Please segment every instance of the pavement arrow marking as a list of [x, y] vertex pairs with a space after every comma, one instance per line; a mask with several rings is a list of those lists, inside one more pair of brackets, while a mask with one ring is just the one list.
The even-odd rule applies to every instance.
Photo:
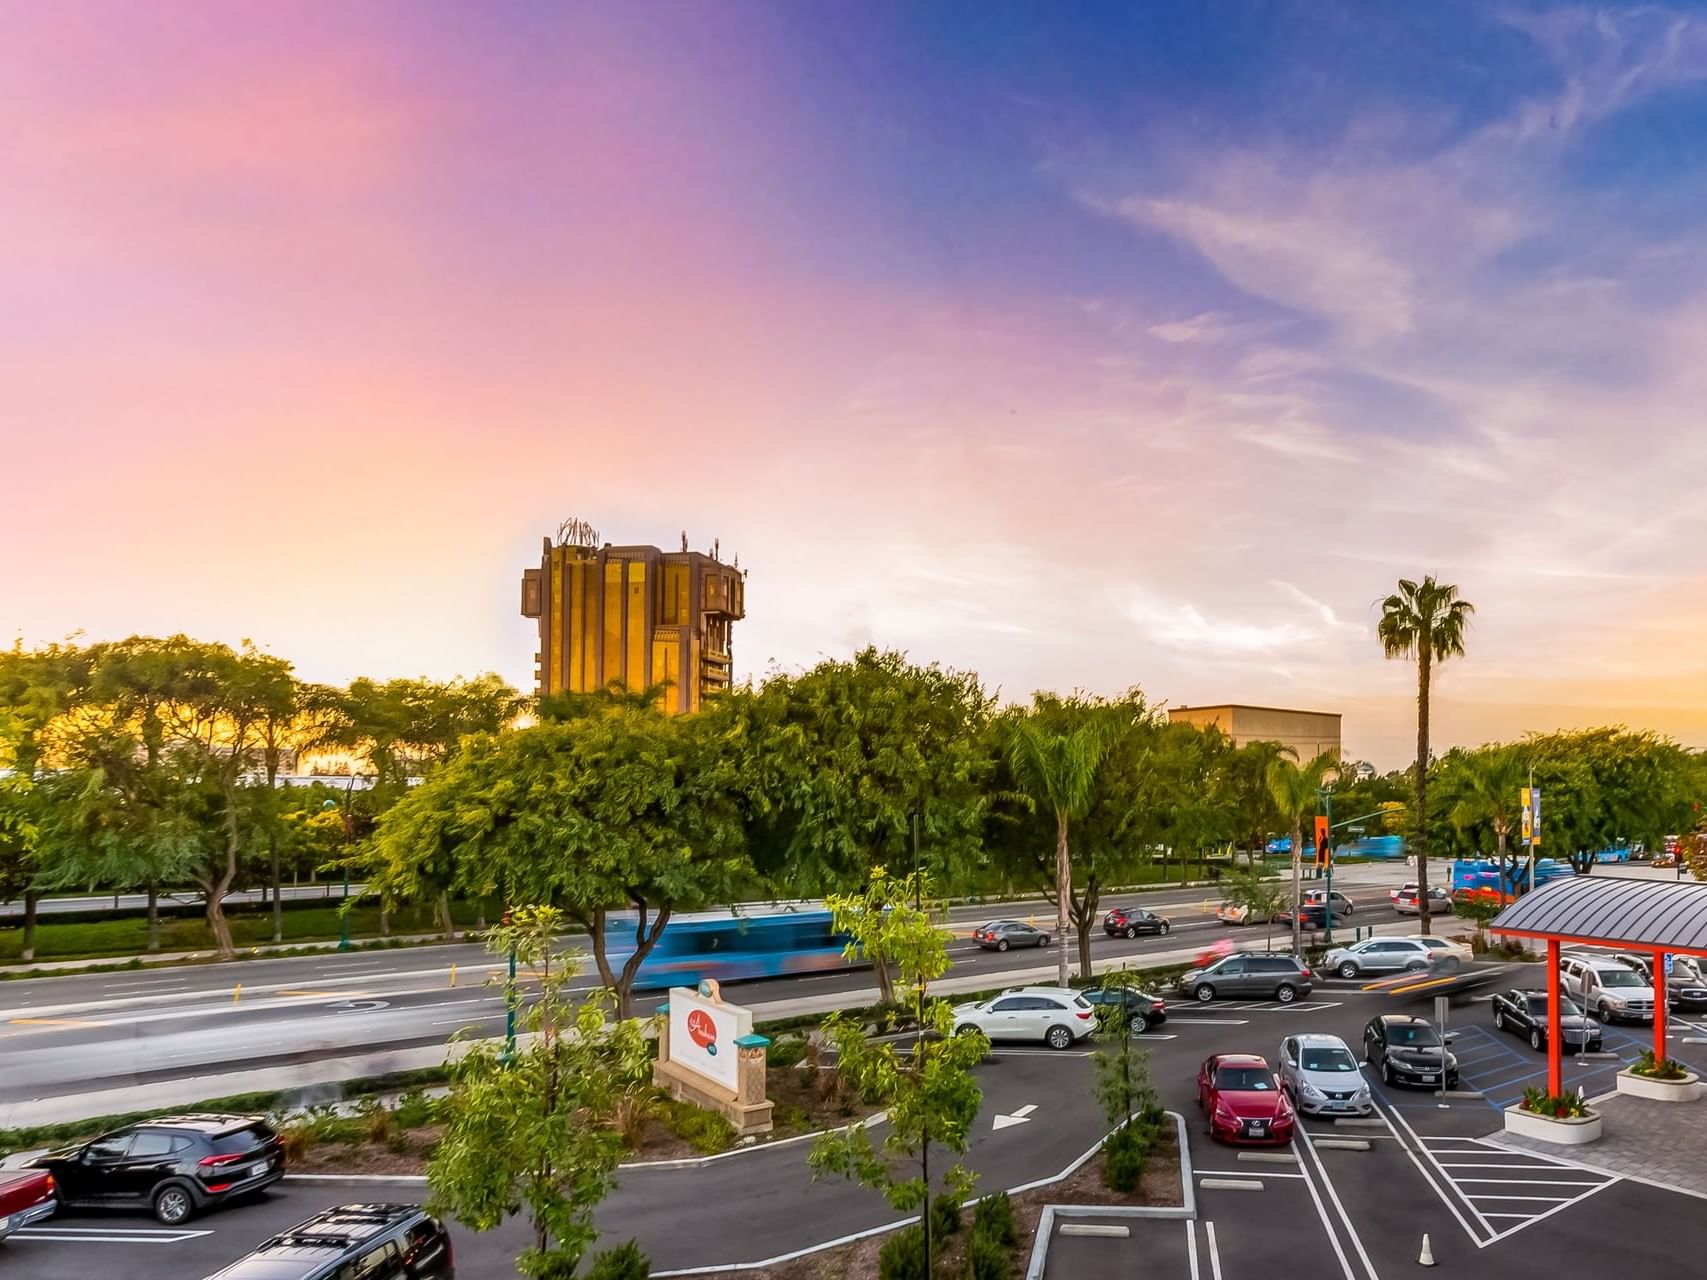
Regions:
[[993, 1117], [993, 1130], [998, 1131], [1013, 1126], [1029, 1122], [1030, 1113], [1036, 1110], [1036, 1104], [1028, 1104], [1018, 1108], [1012, 1114], [999, 1114]]

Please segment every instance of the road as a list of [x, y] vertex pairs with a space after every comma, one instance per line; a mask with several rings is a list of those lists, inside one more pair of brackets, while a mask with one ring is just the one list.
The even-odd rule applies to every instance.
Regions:
[[[1380, 1110], [1367, 1126], [1347, 1127], [1311, 1120], [1283, 1163], [1255, 1163], [1203, 1136], [1193, 1095], [1194, 1068], [1209, 1052], [1242, 1051], [1274, 1056], [1281, 1037], [1298, 1032], [1328, 1032], [1357, 1045], [1363, 1023], [1393, 1000], [1331, 979], [1302, 1002], [1231, 1001], [1179, 1009], [1161, 1028], [1142, 1037], [1162, 1104], [1185, 1115], [1196, 1174], [1198, 1221], [1136, 1223], [1130, 1240], [1060, 1238], [1050, 1253], [1048, 1277], [1141, 1273], [1161, 1280], [1268, 1275], [1306, 1273], [1332, 1280], [1387, 1280], [1412, 1274], [1425, 1231], [1438, 1264], [1466, 1280], [1555, 1280], [1559, 1277], [1619, 1272], [1680, 1276], [1698, 1272], [1700, 1201], [1561, 1160], [1527, 1155], [1489, 1143], [1501, 1124], [1497, 1105], [1485, 1099], [1452, 1098], [1444, 1108], [1429, 1093], [1372, 1087]], [[626, 1169], [597, 1216], [604, 1246], [636, 1237], [659, 1270], [756, 1262], [896, 1221], [875, 1192], [835, 1181], [811, 1182], [804, 1170], [805, 1146], [800, 1144], [727, 1156], [702, 1169]], [[106, 1267], [132, 1280], [180, 1280], [205, 1274], [321, 1207], [352, 1201], [420, 1201], [425, 1189], [417, 1182], [315, 1182], [287, 1179], [265, 1201], [205, 1215], [173, 1233], [138, 1215], [70, 1214], [23, 1232], [4, 1248], [7, 1280], [75, 1280]], [[1099, 1116], [1089, 1099], [1090, 1064], [1081, 1049], [1061, 1053], [1004, 1045], [978, 1072], [986, 1096], [968, 1158], [984, 1190], [1011, 1189], [1060, 1172], [1100, 1134]], [[1496, 1092], [1545, 1071], [1545, 1058], [1509, 1036], [1512, 1055], [1490, 1055], [1473, 1039], [1458, 1041], [1465, 1087]], [[510, 1278], [526, 1232], [514, 1221], [484, 1236], [452, 1226], [462, 1280]], [[1486, 1002], [1472, 998], [1453, 1008], [1451, 1026], [1466, 1032], [1489, 1025]], [[1684, 1027], [1673, 1053], [1699, 1067], [1707, 1064], [1707, 1048], [1688, 1044]], [[1638, 1051], [1642, 1032], [1631, 1028], [1611, 1042], [1621, 1057]], [[996, 1129], [995, 1118], [1035, 1105], [1025, 1122]], [[1366, 1151], [1337, 1146], [1349, 1138], [1367, 1140]]]
[[[484, 982], [501, 968], [476, 944], [342, 954], [330, 953], [220, 965], [63, 976], [0, 984], [0, 1102], [13, 1124], [29, 1121], [11, 1105], [249, 1069], [437, 1046], [462, 1028], [487, 1037], [503, 1034], [505, 997]], [[1131, 957], [1134, 962], [1231, 937], [1245, 947], [1261, 944], [1265, 930], [1229, 928], [1212, 918], [1216, 897], [1202, 888], [1127, 896], [1169, 916], [1174, 926], [1168, 937], [1093, 938], [1093, 958]], [[730, 998], [761, 1009], [809, 998], [825, 1009], [870, 989], [870, 973], [854, 970], [730, 985]], [[950, 943], [956, 981], [993, 988], [1054, 964], [1054, 948], [1000, 953], [982, 950], [963, 936]], [[1404, 867], [1360, 867], [1336, 880], [1358, 904], [1354, 924], [1398, 926], [1384, 886], [1404, 878]], [[990, 908], [955, 908], [950, 925], [963, 931], [992, 915]], [[661, 992], [642, 996], [640, 1008], [648, 1012], [664, 998]]]
[[[147, 911], [146, 894], [108, 894], [42, 898], [37, 905], [38, 917], [50, 917], [58, 914], [119, 912], [140, 913]], [[342, 881], [281, 886], [281, 898], [286, 901], [311, 900], [341, 901], [344, 891]], [[159, 894], [160, 906], [187, 906], [202, 910], [202, 897], [198, 892], [189, 889]], [[269, 897], [262, 889], [229, 892], [222, 901], [228, 906], [262, 903]], [[0, 919], [22, 917], [25, 909], [21, 900], [0, 902]], [[350, 885], [350, 896], [358, 896], [365, 886], [358, 883]]]

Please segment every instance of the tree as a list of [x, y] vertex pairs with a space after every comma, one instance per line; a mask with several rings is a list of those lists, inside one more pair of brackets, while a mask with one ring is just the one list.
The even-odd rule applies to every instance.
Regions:
[[874, 866], [912, 866], [914, 820], [919, 821], [924, 867], [941, 878], [979, 859], [991, 759], [985, 741], [992, 703], [973, 675], [909, 662], [903, 653], [866, 648], [847, 661], [825, 661], [799, 675], [774, 675], [756, 692], [733, 689], [696, 717], [708, 720], [714, 734], [742, 751], [738, 774], [754, 867], [760, 876], [788, 898], [826, 890], [850, 891], [865, 886]]
[[1461, 834], [1485, 827], [1492, 835], [1503, 884], [1515, 884], [1517, 853], [1508, 858], [1507, 847], [1509, 833], [1517, 821], [1521, 790], [1527, 776], [1524, 762], [1515, 750], [1495, 744], [1472, 752], [1452, 752], [1443, 764], [1442, 773], [1457, 776], [1442, 780], [1457, 793], [1448, 815], [1451, 825]]
[[[632, 982], [677, 907], [726, 900], [727, 889], [750, 879], [739, 806], [736, 752], [708, 719], [615, 707], [600, 715], [471, 738], [454, 760], [431, 774], [380, 818], [373, 885], [381, 894], [420, 899], [430, 886], [456, 888], [479, 898], [500, 892], [506, 901], [550, 902], [588, 933], [600, 978], [615, 994], [622, 1017], [630, 1015]], [[634, 911], [634, 944], [611, 947], [612, 913]]]
[[[1066, 904], [1067, 918], [1078, 941], [1081, 977], [1090, 976], [1090, 942], [1104, 888], [1137, 871], [1166, 836], [1185, 823], [1200, 792], [1184, 780], [1189, 746], [1203, 736], [1194, 727], [1164, 725], [1136, 688], [1114, 700], [1038, 693], [1026, 715], [1046, 732], [1067, 734], [1093, 719], [1103, 719], [1109, 739], [1097, 766], [1090, 804], [1074, 823], [1069, 850], [1071, 874]], [[995, 793], [988, 813], [986, 848], [1012, 873], [1035, 883], [1060, 912], [1055, 816], [1020, 787], [1009, 761], [997, 761]], [[1004, 721], [998, 742], [1013, 732]]]
[[[1094, 1091], [1103, 1108], [1110, 1135], [1104, 1149], [1104, 1179], [1113, 1189], [1124, 1191], [1134, 1191], [1143, 1165], [1137, 1134], [1129, 1125], [1136, 1115], [1158, 1108], [1158, 1099], [1148, 1080], [1148, 1054], [1135, 1045], [1131, 1011], [1125, 999], [1100, 1007], [1097, 1037], [1100, 1046], [1093, 1052]], [[1137, 986], [1137, 975], [1128, 970], [1105, 976], [1104, 989], [1123, 990]]]
[[574, 956], [553, 954], [562, 918], [549, 907], [516, 908], [510, 923], [490, 930], [486, 940], [493, 955], [512, 954], [537, 993], [521, 1014], [527, 1037], [508, 1061], [496, 1042], [475, 1040], [452, 1068], [444, 1134], [428, 1162], [431, 1207], [477, 1231], [493, 1230], [512, 1214], [526, 1211], [534, 1241], [516, 1260], [519, 1273], [537, 1280], [569, 1280], [597, 1234], [591, 1215], [612, 1187], [623, 1145], [612, 1124], [620, 1099], [645, 1080], [650, 1056], [640, 1021], [608, 1021], [608, 999], [601, 991], [576, 1006], [568, 986], [575, 973]]
[[1649, 732], [1615, 726], [1526, 737], [1521, 748], [1532, 764], [1536, 785], [1543, 790], [1543, 847], [1571, 860], [1578, 874], [1589, 874], [1600, 850], [1642, 844], [1657, 849], [1666, 836], [1689, 830], [1696, 822], [1694, 804], [1701, 798], [1697, 760], [1672, 741]]
[[1293, 954], [1302, 956], [1301, 929], [1302, 925], [1301, 873], [1303, 840], [1303, 817], [1317, 804], [1320, 791], [1336, 772], [1339, 762], [1332, 752], [1323, 752], [1301, 767], [1292, 759], [1280, 758], [1270, 764], [1267, 775], [1270, 791], [1281, 819], [1290, 825], [1291, 835]]
[[1430, 754], [1429, 716], [1433, 665], [1465, 654], [1464, 634], [1475, 606], [1460, 597], [1456, 585], [1440, 583], [1428, 575], [1420, 582], [1400, 579], [1397, 592], [1382, 600], [1378, 634], [1385, 658], [1414, 658], [1418, 673], [1417, 714], [1417, 752], [1415, 764], [1415, 847], [1421, 933], [1429, 933], [1430, 913], [1428, 898], [1428, 812], [1426, 799]]
[[[946, 937], [935, 925], [928, 910], [906, 903], [907, 890], [921, 904], [927, 885], [920, 875], [900, 881], [901, 897], [886, 910], [871, 911], [868, 894], [828, 896], [835, 929], [850, 934], [849, 954], [880, 954], [895, 964], [902, 987], [912, 993], [918, 1031], [909, 1047], [890, 1039], [868, 1039], [862, 1022], [835, 1011], [823, 1023], [824, 1034], [838, 1046], [837, 1069], [842, 1082], [888, 1109], [882, 1146], [873, 1145], [870, 1127], [858, 1125], [823, 1134], [815, 1141], [808, 1161], [815, 1177], [830, 1173], [878, 1189], [897, 1212], [928, 1209], [932, 1183], [930, 1156], [933, 1143], [961, 1156], [966, 1151], [983, 1096], [972, 1071], [989, 1050], [989, 1042], [979, 1030], [956, 1035], [948, 1003], [929, 1000], [928, 985], [950, 968]], [[957, 1161], [939, 1175], [958, 1200], [969, 1192], [976, 1177]], [[931, 1214], [921, 1211], [925, 1256], [924, 1274], [931, 1274], [933, 1257]]]
[[[36, 889], [37, 859], [37, 831], [32, 819], [29, 801], [30, 781], [20, 776], [0, 775], [0, 902], [11, 901]], [[34, 960], [35, 919], [33, 910], [26, 914], [21, 959], [26, 962]]]
[[1080, 717], [1071, 727], [1052, 727], [1037, 715], [1015, 714], [1007, 721], [1004, 742], [1006, 763], [1018, 788], [1054, 822], [1055, 901], [1057, 909], [1057, 983], [1065, 988], [1069, 982], [1069, 964], [1065, 945], [1069, 928], [1069, 907], [1072, 897], [1072, 873], [1069, 842], [1070, 824], [1086, 815], [1096, 797], [1095, 785], [1100, 765], [1113, 739], [1114, 724], [1104, 709], [1097, 708]]
[[1247, 849], [1247, 862], [1252, 866], [1265, 854], [1268, 834], [1278, 828], [1280, 822], [1267, 781], [1268, 766], [1284, 755], [1285, 749], [1277, 742], [1253, 741], [1234, 748], [1227, 754], [1222, 773], [1224, 793], [1232, 811], [1235, 838]]
[[1232, 868], [1221, 879], [1220, 886], [1224, 905], [1244, 909], [1246, 921], [1253, 923], [1260, 919], [1266, 926], [1265, 946], [1271, 944], [1273, 918], [1283, 907], [1287, 900], [1286, 890], [1277, 878], [1269, 874], [1265, 867]]

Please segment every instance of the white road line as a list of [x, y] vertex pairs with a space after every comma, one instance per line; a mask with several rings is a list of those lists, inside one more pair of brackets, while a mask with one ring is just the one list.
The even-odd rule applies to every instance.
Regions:
[[1471, 1198], [1477, 1202], [1486, 1200], [1536, 1202], [1551, 1204], [1556, 1204], [1575, 1197], [1509, 1195], [1482, 1193], [1476, 1193]]
[[[1442, 1201], [1479, 1249], [1485, 1247], [1487, 1242], [1467, 1222], [1449, 1191], [1458, 1194], [1451, 1175], [1447, 1174], [1423, 1140], [1395, 1108], [1390, 1114], [1387, 1107], [1381, 1109], [1391, 1128], [1394, 1121], [1403, 1126], [1416, 1146], [1415, 1152], [1406, 1144], [1406, 1150]], [[1495, 1230], [1476, 1207], [1465, 1198], [1464, 1205], [1491, 1238]], [[1436, 1171], [1430, 1176], [1416, 1156], [1418, 1151]], [[1449, 1139], [1456, 1142], [1464, 1139]]]
[[1200, 1280], [1199, 1265], [1197, 1253], [1197, 1244], [1196, 1221], [1189, 1218], [1186, 1222], [1189, 1266], [1191, 1280]]
[[1528, 1221], [1519, 1224], [1500, 1233], [1490, 1243], [1501, 1239], [1568, 1208], [1608, 1187], [1616, 1184], [1620, 1179], [1615, 1177], [1579, 1196], [1560, 1202], [1553, 1207], [1540, 1214], [1530, 1217]]
[[1306, 1175], [1296, 1172], [1278, 1171], [1265, 1167], [1260, 1170], [1244, 1169], [1230, 1171], [1218, 1170], [1194, 1169], [1194, 1175], [1201, 1177], [1226, 1178], [1247, 1178], [1258, 1177], [1263, 1179], [1274, 1178], [1303, 1179]]
[[1222, 1280], [1222, 1276], [1214, 1223], [1207, 1220], [1204, 1225], [1209, 1252], [1212, 1280]]
[[1209, 1019], [1170, 1017], [1169, 1022], [1176, 1025], [1204, 1025], [1241, 1026], [1250, 1024], [1248, 1019]]
[[[1460, 1178], [1454, 1180], [1461, 1185], [1468, 1183], [1491, 1183], [1505, 1185], [1535, 1185], [1588, 1187], [1602, 1185], [1599, 1181], [1590, 1182], [1586, 1181], [1500, 1178]], [[1479, 1196], [1483, 1193], [1474, 1193]]]
[[[1325, 1232], [1335, 1253], [1339, 1260], [1345, 1280], [1355, 1280], [1355, 1276], [1338, 1239], [1313, 1179], [1306, 1177], [1304, 1180]], [[1295, 1154], [1297, 1154], [1297, 1143], [1295, 1138], [1293, 1145]]]
[[1327, 1193], [1344, 1225], [1349, 1239], [1362, 1262], [1366, 1273], [1371, 1280], [1377, 1280], [1376, 1272], [1363, 1246], [1350, 1217], [1339, 1198], [1320, 1156], [1308, 1135], [1303, 1133], [1304, 1148], [1314, 1163], [1323, 1188]]

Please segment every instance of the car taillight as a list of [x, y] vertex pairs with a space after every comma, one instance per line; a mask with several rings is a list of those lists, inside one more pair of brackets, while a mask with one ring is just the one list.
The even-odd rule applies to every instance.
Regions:
[[1308, 967], [1301, 968], [1301, 977], [1305, 979], [1311, 979], [1313, 975], [1311, 971]]
[[45, 1182], [45, 1191], [49, 1193], [55, 1192], [57, 1183], [51, 1173], [47, 1175]]
[[218, 1184], [208, 1184], [205, 1189], [208, 1193], [216, 1193], [223, 1192], [229, 1189], [233, 1184], [229, 1183], [220, 1183]]
[[201, 1158], [197, 1163], [202, 1167], [215, 1167], [238, 1161], [246, 1157], [240, 1153], [227, 1154], [210, 1156]]
[[1092, 1011], [1088, 1010], [1083, 1011], [1078, 1011], [1076, 1016], [1083, 1020], [1089, 1020], [1093, 1015]]
[[1165, 1004], [1162, 1000], [1153, 1001], [1152, 1008], [1155, 1011], [1161, 1011], [1165, 1010]]

